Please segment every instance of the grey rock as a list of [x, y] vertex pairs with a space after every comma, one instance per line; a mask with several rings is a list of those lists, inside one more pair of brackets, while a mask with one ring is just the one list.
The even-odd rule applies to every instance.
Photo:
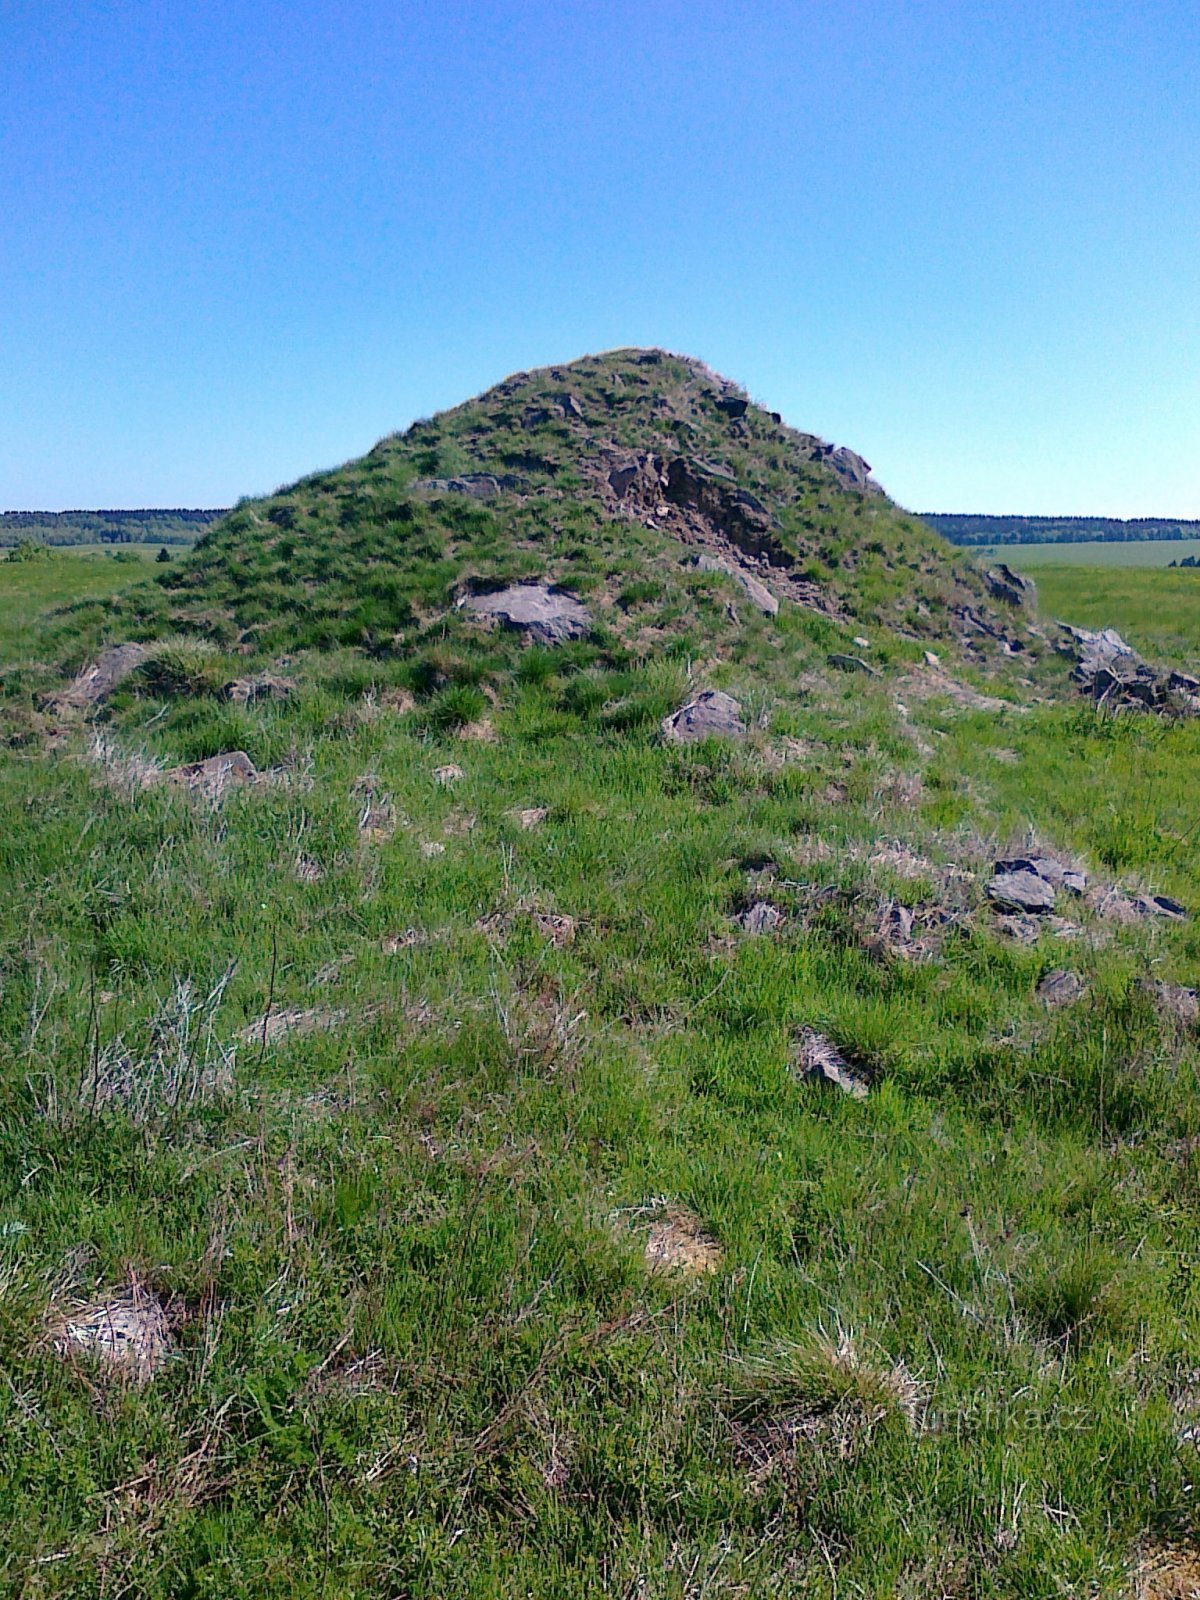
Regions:
[[591, 613], [577, 599], [564, 591], [543, 583], [512, 585], [500, 591], [467, 597], [459, 604], [472, 614], [523, 632], [540, 643], [558, 644], [584, 636], [592, 625]]
[[734, 396], [722, 396], [715, 401], [716, 408], [726, 416], [732, 419], [744, 417], [747, 411], [749, 403], [747, 399]]
[[584, 414], [581, 403], [577, 397], [571, 394], [566, 394], [560, 398], [559, 404], [565, 417], [582, 421]]
[[1026, 857], [1011, 858], [996, 861], [993, 870], [995, 874], [1032, 873], [1056, 889], [1065, 889], [1076, 894], [1082, 894], [1087, 886], [1087, 875], [1078, 869], [1068, 867], [1054, 858], [1042, 856]]
[[738, 702], [729, 694], [716, 690], [703, 690], [695, 699], [664, 719], [661, 726], [664, 739], [670, 743], [688, 743], [710, 738], [742, 739], [747, 732]]
[[775, 616], [779, 609], [779, 602], [763, 583], [743, 569], [716, 557], [701, 553], [695, 560], [697, 570], [721, 573], [731, 577], [742, 587], [753, 604], [766, 615]]
[[815, 1030], [805, 1027], [802, 1032], [797, 1053], [797, 1067], [803, 1077], [825, 1082], [836, 1087], [853, 1098], [862, 1099], [868, 1096], [870, 1085], [870, 1078], [867, 1072], [848, 1060], [831, 1040]]
[[494, 498], [502, 492], [518, 491], [525, 487], [524, 480], [513, 474], [467, 473], [448, 479], [434, 479], [422, 480], [416, 485], [417, 489], [433, 494], [461, 494], [477, 499], [485, 500]]
[[166, 778], [168, 782], [200, 793], [215, 803], [222, 798], [227, 789], [255, 782], [259, 775], [252, 761], [243, 750], [220, 753], [203, 761], [185, 764], [167, 772]]
[[772, 932], [784, 923], [784, 914], [768, 902], [759, 901], [752, 905], [736, 919], [746, 933], [755, 936]]
[[827, 659], [830, 665], [846, 670], [860, 671], [869, 675], [877, 677], [881, 675], [878, 669], [874, 667], [859, 657], [835, 652], [828, 655]]
[[1196, 990], [1185, 986], [1159, 981], [1148, 985], [1161, 1009], [1186, 1026], [1191, 1026], [1200, 1021], [1200, 997]]
[[149, 658], [150, 653], [146, 646], [132, 641], [105, 649], [94, 663], [83, 668], [66, 688], [47, 697], [44, 703], [48, 708], [61, 714], [85, 710], [104, 699]]
[[989, 881], [985, 891], [991, 901], [1002, 909], [1019, 913], [1046, 914], [1053, 911], [1056, 903], [1055, 888], [1035, 873], [1027, 871], [1000, 872]]
[[1077, 663], [1077, 677], [1091, 679], [1103, 668], [1113, 669], [1116, 663], [1137, 664], [1142, 659], [1113, 628], [1093, 631], [1064, 624], [1060, 624], [1068, 638], [1067, 653], [1074, 655]]
[[293, 694], [294, 686], [290, 680], [271, 674], [266, 673], [233, 680], [225, 685], [222, 691], [225, 697], [236, 704], [248, 705], [263, 699], [283, 700]]
[[1083, 994], [1085, 986], [1077, 974], [1066, 969], [1057, 969], [1045, 975], [1038, 985], [1038, 995], [1048, 1007], [1055, 1009], [1075, 1003]]

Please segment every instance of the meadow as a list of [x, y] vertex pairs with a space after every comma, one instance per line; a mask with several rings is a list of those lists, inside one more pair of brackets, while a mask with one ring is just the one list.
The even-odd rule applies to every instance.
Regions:
[[1018, 570], [1032, 569], [1035, 573], [1046, 567], [1124, 568], [1168, 567], [1171, 562], [1200, 554], [1200, 539], [1149, 539], [1145, 540], [1126, 540], [1059, 542], [1042, 544], [1006, 544], [980, 548], [978, 552], [983, 557], [1005, 561]]
[[[242, 707], [155, 676], [117, 695], [98, 722], [40, 744], [22, 731], [0, 764], [0, 1473], [2, 1585], [16, 1595], [1028, 1596], [1167, 1594], [1195, 1550], [1196, 1339], [1200, 1336], [1200, 1117], [1193, 1032], [1157, 1005], [1153, 983], [1196, 980], [1195, 923], [1106, 927], [1079, 913], [1077, 938], [1004, 939], [979, 889], [996, 851], [1042, 843], [1079, 858], [1095, 879], [1156, 888], [1200, 908], [1194, 837], [1200, 726], [1103, 717], [1080, 700], [988, 711], [827, 668], [822, 634], [797, 608], [748, 633], [743, 658], [718, 669], [755, 712], [745, 746], [664, 747], [656, 723], [689, 689], [686, 661], [578, 670], [532, 649], [484, 729], [422, 714], [388, 663], [345, 648], [303, 658], [291, 699]], [[1043, 579], [1052, 608], [1197, 655], [1200, 637], [1185, 574], [1137, 574], [1138, 587], [1081, 569]], [[124, 1287], [163, 1308], [165, 1359], [151, 1382], [115, 1381], [60, 1348], [62, 1317]], [[39, 607], [107, 598], [139, 569], [59, 555], [36, 569], [0, 566], [0, 664], [33, 659]], [[214, 803], [143, 777], [147, 769], [236, 747], [271, 777]], [[831, 1038], [872, 1080], [858, 1100], [799, 1076], [796, 1050], [810, 1027]], [[888, 949], [879, 919], [900, 904], [930, 933], [928, 951]], [[1050, 1011], [1038, 984], [1064, 966], [1087, 985], [1084, 1003]], [[735, 919], [756, 900], [780, 910], [777, 930], [751, 938]]]

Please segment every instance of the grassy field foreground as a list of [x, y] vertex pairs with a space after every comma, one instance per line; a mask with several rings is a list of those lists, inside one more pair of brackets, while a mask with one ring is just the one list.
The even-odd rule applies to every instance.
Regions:
[[[792, 688], [732, 661], [717, 672], [757, 716], [745, 747], [664, 748], [656, 721], [688, 692], [687, 662], [573, 674], [545, 651], [525, 654], [514, 693], [461, 738], [453, 716], [423, 717], [381, 664], [345, 650], [303, 660], [293, 700], [248, 708], [146, 690], [117, 696], [101, 730], [11, 749], [0, 766], [0, 1492], [3, 1589], [26, 1596], [1178, 1595], [1198, 1541], [1193, 1430], [1200, 1418], [1200, 1112], [1193, 1027], [1161, 1006], [1152, 983], [1195, 981], [1196, 923], [1111, 927], [1081, 913], [1077, 938], [1004, 939], [980, 891], [995, 850], [1041, 842], [1080, 857], [1095, 879], [1160, 889], [1200, 909], [1195, 842], [1200, 726], [1099, 718], [1083, 702], [984, 712], [828, 667], [803, 626], [782, 612], [775, 646]], [[161, 1360], [149, 1381], [117, 1380], [61, 1347], [63, 1320], [123, 1290], [161, 1307]], [[0, 568], [1, 658], [30, 656], [30, 605], [100, 593], [139, 571], [58, 558], [20, 597]], [[141, 788], [132, 754], [164, 764], [242, 747], [272, 779], [212, 804], [164, 786]], [[1106, 622], [1196, 651], [1196, 616], [1173, 575], [1143, 576], [1125, 614], [1116, 591], [1100, 607]], [[797, 1072], [806, 1029], [820, 1029], [873, 1079], [868, 1098], [851, 1100]], [[1054, 576], [1052, 608], [1099, 621], [1093, 573]], [[900, 953], [878, 931], [897, 903], [931, 931], [928, 947]], [[1079, 1004], [1049, 1010], [1037, 985], [1061, 967], [1087, 985]], [[735, 918], [758, 900], [782, 913], [778, 928], [751, 938]]]

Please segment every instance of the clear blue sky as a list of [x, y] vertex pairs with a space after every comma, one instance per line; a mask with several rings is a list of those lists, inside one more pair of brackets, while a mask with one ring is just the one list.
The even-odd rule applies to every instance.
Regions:
[[1195, 0], [880, 0], [838, 5], [812, 0], [496, 0], [382, 4], [382, 0], [0, 0], [0, 508], [222, 504], [361, 453], [381, 435], [522, 369], [621, 344], [655, 344], [701, 356], [799, 426], [861, 450], [900, 502], [917, 509], [1200, 516], [1200, 7]]

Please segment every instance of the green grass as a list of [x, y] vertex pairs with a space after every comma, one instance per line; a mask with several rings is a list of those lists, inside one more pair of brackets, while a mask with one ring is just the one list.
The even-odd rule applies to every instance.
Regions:
[[1200, 540], [1113, 540], [1103, 541], [1059, 542], [1044, 544], [1007, 544], [979, 549], [980, 557], [1004, 561], [1018, 570], [1033, 569], [1037, 571], [1046, 566], [1083, 566], [1091, 568], [1117, 567], [1122, 568], [1165, 567], [1188, 556], [1200, 555]]
[[[262, 1596], [1049, 1596], [1125, 1593], [1137, 1549], [1196, 1544], [1194, 1447], [1182, 1446], [1200, 1334], [1200, 1065], [1194, 1034], [1155, 1009], [1143, 980], [1196, 981], [1196, 923], [1018, 945], [999, 936], [979, 885], [994, 852], [1039, 840], [1080, 854], [1095, 878], [1147, 885], [1200, 908], [1195, 832], [1200, 724], [1100, 717], [1064, 688], [1058, 662], [1037, 663], [1035, 708], [982, 713], [900, 690], [908, 642], [879, 648], [880, 679], [828, 669], [834, 626], [788, 607], [718, 634], [702, 678], [737, 692], [755, 723], [746, 746], [664, 747], [656, 720], [696, 686], [694, 658], [594, 645], [550, 653], [427, 633], [413, 649], [329, 648], [293, 658], [294, 698], [238, 709], [210, 691], [255, 658], [175, 642], [86, 726], [13, 745], [0, 764], [0, 1568], [6, 1591], [28, 1595]], [[101, 602], [138, 570], [63, 556], [1, 577], [0, 660], [74, 659]], [[49, 1331], [63, 1309], [117, 1289], [132, 1276], [171, 1311], [173, 1355], [141, 1388], [55, 1354]], [[1196, 653], [1200, 632], [1177, 574], [1124, 574], [1106, 598], [1076, 571], [1046, 576], [1050, 608]], [[214, 808], [178, 790], [122, 782], [122, 753], [171, 764], [236, 747], [276, 777]], [[868, 938], [885, 899], [954, 911], [932, 960], [886, 959]], [[715, 1270], [689, 1279], [648, 1270], [645, 1229], [683, 1212], [720, 1251]], [[795, 1077], [802, 1028], [822, 1029], [875, 1078], [862, 1102]], [[1060, 965], [1087, 981], [1083, 1004], [1048, 1014], [1035, 987]], [[263, 1048], [261, 1017], [318, 1010], [329, 1025]], [[679, 578], [619, 577], [631, 611], [675, 601]], [[732, 917], [761, 896], [787, 914], [777, 935], [745, 938]], [[929, 863], [902, 877], [878, 846], [902, 844]], [[95, 732], [108, 741], [108, 769], [88, 757]], [[456, 736], [484, 716], [492, 741]]]

